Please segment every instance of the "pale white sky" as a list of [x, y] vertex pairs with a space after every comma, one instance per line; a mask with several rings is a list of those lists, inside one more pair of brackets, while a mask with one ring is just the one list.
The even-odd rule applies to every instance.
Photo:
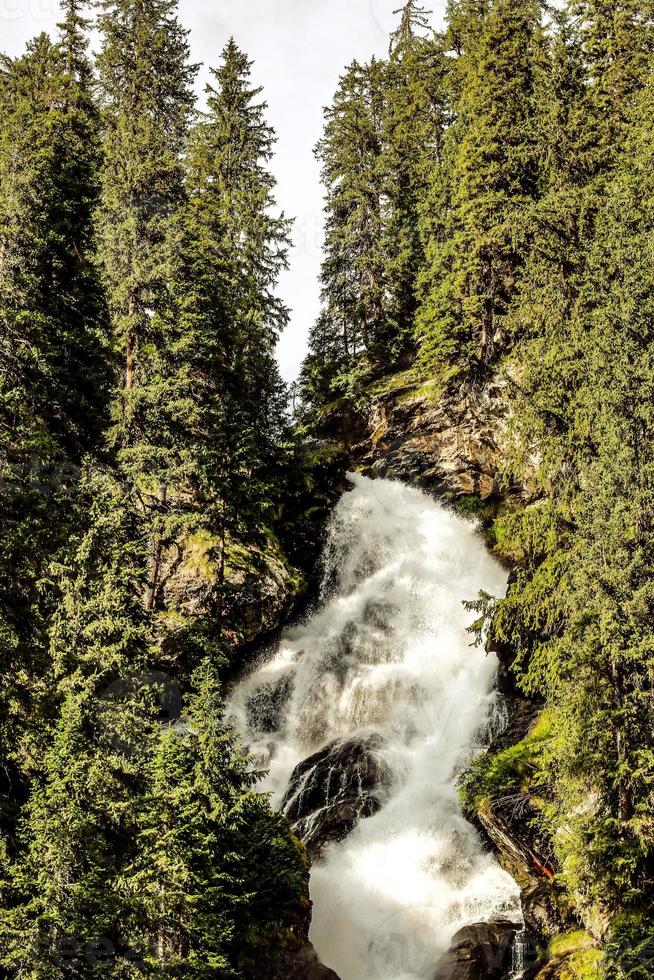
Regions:
[[[180, 0], [180, 18], [191, 31], [192, 60], [215, 66], [225, 42], [232, 34], [254, 62], [253, 81], [263, 86], [269, 106], [268, 117], [279, 138], [273, 169], [278, 179], [278, 202], [288, 215], [296, 218], [291, 264], [280, 285], [280, 293], [292, 311], [292, 322], [280, 341], [278, 353], [283, 375], [289, 381], [296, 377], [306, 349], [307, 333], [319, 310], [319, 277], [322, 230], [322, 192], [319, 182], [319, 169], [312, 150], [322, 133], [322, 107], [330, 103], [344, 67], [354, 59], [362, 60], [387, 54], [389, 33], [397, 21], [393, 14], [403, 0], [204, 0]], [[59, 18], [58, 0], [0, 0], [0, 50], [12, 56], [20, 53], [26, 41], [41, 30], [51, 30]], [[435, 10], [433, 24], [440, 27], [446, 0], [425, 0], [425, 5]], [[206, 77], [206, 67], [201, 70], [197, 87], [202, 90]]]

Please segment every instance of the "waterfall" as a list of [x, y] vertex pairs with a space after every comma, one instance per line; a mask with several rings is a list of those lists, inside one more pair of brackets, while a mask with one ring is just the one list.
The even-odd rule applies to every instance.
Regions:
[[[521, 980], [526, 969], [527, 965], [527, 959], [526, 952], [529, 947], [530, 938], [526, 930], [521, 931], [523, 932], [517, 933], [514, 941], [513, 952], [512, 974], [510, 980]], [[531, 951], [533, 951], [533, 942], [531, 945]]]
[[[333, 515], [325, 551], [323, 588], [319, 608], [304, 623], [287, 632], [277, 650], [235, 688], [229, 712], [249, 751], [269, 772], [261, 787], [271, 792], [273, 804], [298, 819], [305, 803], [310, 812], [298, 825], [310, 838], [318, 824], [340, 827], [339, 821], [356, 823], [349, 836], [320, 849], [310, 877], [314, 906], [311, 938], [321, 958], [345, 980], [431, 980], [438, 959], [460, 926], [502, 915], [520, 918], [517, 886], [483, 848], [476, 833], [461, 814], [455, 782], [457, 773], [479, 746], [478, 739], [494, 715], [494, 661], [473, 645], [466, 629], [473, 617], [462, 604], [483, 590], [498, 596], [506, 590], [506, 574], [488, 553], [475, 527], [417, 490], [395, 482], [350, 475], [353, 489], [343, 496]], [[363, 803], [352, 805], [351, 796], [357, 790]]]

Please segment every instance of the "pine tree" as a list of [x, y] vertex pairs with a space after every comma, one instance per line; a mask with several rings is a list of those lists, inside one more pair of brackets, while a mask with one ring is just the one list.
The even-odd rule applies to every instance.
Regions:
[[76, 518], [74, 502], [79, 464], [84, 453], [97, 450], [106, 416], [110, 375], [105, 308], [93, 260], [92, 212], [97, 196], [97, 117], [91, 99], [82, 22], [69, 18], [59, 46], [43, 35], [31, 42], [24, 56], [13, 61], [4, 58], [0, 90], [0, 345], [3, 351], [0, 378], [0, 505], [3, 515], [0, 548], [0, 645], [2, 649], [2, 720], [0, 724], [0, 752], [5, 762], [0, 779], [0, 832], [12, 826], [27, 790], [26, 766], [41, 723], [39, 703], [44, 694], [48, 659], [46, 629], [51, 600], [40, 585], [51, 557], [65, 541]]
[[140, 899], [134, 926], [145, 920], [154, 934], [149, 961], [153, 967], [163, 964], [168, 975], [189, 977], [240, 976], [242, 962], [257, 954], [256, 947], [293, 941], [293, 930], [300, 927], [308, 899], [306, 892], [306, 860], [300, 845], [292, 838], [284, 820], [270, 810], [267, 798], [251, 789], [257, 776], [249, 771], [232, 734], [222, 723], [223, 706], [215, 670], [206, 662], [194, 674], [194, 691], [183, 730], [169, 729], [163, 732], [153, 761], [150, 789], [141, 818], [134, 861], [128, 872]]
[[[601, 903], [615, 898], [623, 909], [638, 908], [649, 917], [654, 896], [647, 867], [654, 845], [650, 822], [652, 741], [649, 706], [653, 647], [650, 619], [654, 590], [652, 579], [652, 481], [654, 462], [652, 455], [654, 360], [651, 243], [654, 221], [651, 204], [654, 155], [652, 83], [650, 79], [631, 111], [625, 149], [599, 214], [577, 316], [584, 333], [584, 378], [574, 399], [574, 429], [584, 436], [589, 458], [579, 492], [577, 515], [580, 562], [574, 573], [573, 662], [580, 666], [564, 689], [563, 704], [575, 718], [575, 727], [567, 733], [561, 760], [562, 779], [576, 796], [585, 782], [575, 755], [576, 745], [590, 764], [603, 822], [595, 814], [588, 858], [589, 887], [597, 886]], [[581, 677], [591, 688], [595, 698], [588, 697], [580, 684]]]
[[582, 45], [588, 80], [588, 145], [593, 148], [592, 157], [596, 170], [606, 169], [612, 157], [619, 152], [626, 130], [625, 125], [632, 115], [644, 77], [648, 72], [654, 50], [654, 26], [651, 7], [647, 0], [624, 0], [611, 4], [596, 0], [571, 0], [570, 10], [576, 22]]
[[[192, 85], [196, 68], [188, 63], [187, 32], [178, 24], [174, 0], [150, 0], [137, 4], [121, 0], [102, 2], [99, 26], [103, 40], [98, 60], [104, 132], [104, 160], [99, 224], [100, 254], [108, 296], [114, 333], [120, 346], [123, 372], [123, 401], [116, 409], [116, 444], [131, 448], [136, 469], [152, 470], [158, 463], [147, 447], [157, 428], [157, 370], [161, 343], [153, 328], [153, 316], [165, 300], [166, 238], [171, 220], [184, 200], [181, 154], [193, 106]], [[143, 459], [136, 446], [141, 442]]]
[[150, 731], [147, 706], [130, 687], [129, 678], [139, 676], [147, 662], [146, 629], [140, 597], [145, 566], [142, 522], [125, 490], [110, 473], [101, 473], [91, 467], [80, 484], [80, 511], [84, 507], [86, 529], [76, 536], [63, 562], [49, 569], [61, 597], [49, 624], [51, 669], [46, 676], [50, 687], [47, 700], [53, 718], [49, 735], [42, 738], [42, 754], [34, 773], [32, 791], [20, 829], [21, 850], [15, 858], [11, 879], [11, 898], [0, 920], [4, 965], [34, 975], [60, 975], [52, 965], [67, 966], [84, 975], [85, 947], [104, 938], [117, 950], [122, 938], [114, 925], [126, 917], [131, 901], [117, 883], [120, 867], [134, 834], [134, 815]]
[[[382, 369], [387, 316], [385, 305], [385, 264], [383, 250], [383, 191], [381, 169], [384, 64], [373, 60], [367, 67], [354, 62], [341, 79], [333, 105], [325, 111], [325, 133], [315, 152], [322, 165], [322, 178], [326, 191], [326, 244], [321, 277], [324, 312], [314, 330], [312, 343], [324, 350], [340, 336], [340, 356], [321, 372], [319, 384], [330, 391], [332, 398], [360, 384], [361, 377], [372, 371]], [[309, 360], [304, 377], [311, 378], [317, 364]]]
[[[630, 916], [631, 925], [617, 935], [612, 966], [616, 976], [643, 976], [631, 953], [647, 933], [652, 901], [649, 869], [653, 843], [647, 811], [650, 805], [652, 744], [648, 705], [651, 682], [651, 631], [648, 624], [651, 599], [651, 390], [652, 380], [651, 239], [652, 98], [650, 73], [633, 74], [629, 65], [647, 33], [647, 18], [634, 22], [633, 48], [610, 66], [614, 79], [629, 79], [630, 94], [613, 117], [611, 139], [607, 137], [608, 104], [597, 97], [604, 90], [596, 58], [587, 45], [588, 24], [561, 18], [553, 59], [552, 125], [546, 193], [536, 212], [538, 264], [532, 259], [529, 279], [518, 307], [530, 315], [532, 337], [518, 356], [525, 387], [517, 400], [522, 458], [535, 443], [539, 446], [544, 491], [551, 498], [544, 506], [517, 516], [512, 539], [522, 564], [496, 621], [503, 638], [519, 649], [525, 687], [548, 697], [553, 719], [552, 771], [561, 809], [570, 817], [564, 834], [555, 816], [550, 827], [568, 885], [580, 907], [615, 918], [620, 913]], [[600, 45], [615, 48], [611, 38], [619, 16]], [[634, 922], [640, 922], [638, 943], [630, 933]], [[602, 118], [590, 125], [594, 105]]]
[[539, 5], [528, 0], [497, 0], [477, 23], [477, 31], [464, 3], [464, 47], [456, 65], [456, 123], [447, 137], [452, 143], [446, 239], [428, 245], [430, 267], [423, 287], [425, 294], [418, 321], [423, 369], [455, 363], [472, 370], [487, 367], [507, 344], [506, 319], [528, 248], [528, 229], [525, 217], [538, 192], [538, 181], [534, 99], [536, 67], [541, 56]]
[[385, 72], [381, 167], [384, 192], [384, 225], [385, 281], [390, 297], [387, 301], [388, 321], [384, 343], [384, 360], [388, 369], [411, 353], [417, 307], [417, 284], [425, 265], [425, 255], [421, 234], [420, 217], [434, 169], [442, 163], [445, 130], [449, 120], [446, 89], [447, 65], [442, 39], [433, 37], [430, 31], [427, 11], [412, 0], [402, 9], [399, 27], [392, 37], [389, 62]]
[[538, 143], [540, 148], [539, 195], [529, 212], [531, 245], [520, 284], [508, 317], [510, 333], [519, 341], [512, 359], [519, 367], [519, 382], [511, 381], [515, 443], [512, 464], [514, 477], [523, 479], [530, 464], [529, 457], [536, 438], [542, 448], [541, 474], [550, 488], [554, 479], [561, 489], [570, 470], [570, 455], [562, 437], [570, 398], [576, 387], [575, 374], [579, 367], [572, 323], [585, 267], [588, 237], [593, 232], [589, 188], [594, 176], [587, 136], [587, 76], [580, 36], [576, 24], [565, 11], [556, 14], [550, 32], [549, 57], [538, 73]]
[[[23, 391], [22, 411], [46, 422], [49, 431], [72, 458], [97, 443], [102, 427], [107, 385], [104, 307], [92, 258], [91, 214], [97, 194], [97, 120], [87, 85], [87, 69], [75, 63], [69, 49], [55, 46], [43, 35], [30, 45], [26, 56], [14, 62], [6, 62], [2, 92], [4, 104], [1, 161], [3, 177], [0, 205], [3, 221], [2, 264], [0, 270], [4, 356], [5, 402], [7, 410], [18, 411], [16, 391]], [[15, 413], [12, 425], [20, 429], [20, 416]]]
[[[215, 672], [221, 663], [226, 551], [239, 536], [265, 536], [284, 421], [283, 395], [274, 359], [274, 343], [288, 316], [274, 290], [287, 253], [288, 221], [272, 214], [274, 181], [267, 170], [274, 138], [249, 80], [250, 63], [231, 42], [184, 159], [189, 101], [185, 38], [168, 4], [110, 5], [100, 19], [106, 37], [101, 58], [105, 143], [100, 251], [116, 336], [121, 346], [126, 383], [117, 395], [108, 467], [92, 463], [84, 474], [76, 503], [82, 526], [48, 571], [51, 602], [46, 700], [52, 728], [41, 734], [41, 752], [7, 881], [1, 882], [7, 907], [1, 922], [6, 967], [34, 975], [94, 975], [110, 967], [113, 977], [133, 977], [149, 971], [181, 976], [237, 976], [242, 957], [258, 941], [292, 941], [291, 931], [305, 915], [307, 870], [303, 854], [285, 824], [251, 788], [255, 780], [236, 750], [234, 736], [224, 729]], [[211, 559], [222, 565], [216, 605], [198, 616], [176, 606], [165, 585], [195, 535], [211, 542]], [[161, 725], [158, 690], [172, 685], [187, 702], [188, 718], [177, 727]], [[194, 693], [191, 675], [207, 655], [212, 661]], [[157, 98], [144, 85], [153, 70], [157, 73]], [[67, 23], [76, 24], [77, 8], [71, 5]]]
[[390, 50], [391, 57], [401, 54], [414, 48], [416, 38], [430, 32], [430, 11], [420, 5], [417, 0], [408, 0], [403, 6], [394, 11], [394, 16], [401, 15], [399, 25], [391, 35]]
[[122, 362], [122, 383], [113, 405], [114, 426], [111, 435], [121, 469], [132, 484], [149, 519], [150, 571], [143, 602], [152, 609], [156, 602], [162, 554], [166, 541], [176, 538], [168, 499], [171, 484], [180, 481], [184, 463], [177, 450], [176, 431], [168, 426], [169, 419], [164, 410], [170, 385], [167, 340], [161, 329], [161, 313], [168, 305], [167, 269], [170, 253], [170, 235], [185, 200], [181, 159], [193, 105], [192, 85], [196, 67], [188, 63], [187, 32], [179, 25], [173, 0], [151, 0], [138, 4], [108, 0], [101, 7], [99, 22], [103, 43], [98, 59], [104, 140], [101, 206], [98, 213], [99, 249], [114, 333]]
[[[196, 271], [185, 268], [187, 324], [193, 314], [198, 341], [208, 353], [209, 346], [221, 354], [210, 382], [213, 398], [206, 395], [203, 408], [207, 434], [218, 423], [213, 445], [232, 459], [229, 476], [224, 465], [216, 470], [215, 480], [233, 481], [232, 498], [242, 496], [245, 515], [248, 492], [265, 485], [267, 468], [273, 467], [283, 420], [285, 396], [275, 357], [276, 341], [288, 322], [288, 311], [275, 292], [280, 274], [286, 268], [291, 222], [275, 210], [275, 179], [268, 169], [275, 143], [274, 133], [265, 120], [266, 103], [258, 101], [262, 89], [251, 87], [251, 62], [231, 39], [223, 52], [221, 67], [212, 73], [216, 84], [207, 87], [207, 112], [192, 134], [187, 157], [187, 184], [189, 196], [189, 230], [198, 237]], [[223, 281], [222, 298], [207, 295], [212, 278]], [[196, 286], [193, 280], [204, 263], [202, 282]], [[203, 320], [194, 314], [198, 307], [208, 313]], [[211, 411], [220, 412], [222, 421], [210, 417]], [[216, 314], [211, 320], [211, 308], [217, 300]]]
[[275, 342], [289, 315], [274, 291], [280, 271], [285, 267], [290, 222], [274, 213], [274, 180], [267, 168], [275, 138], [264, 119], [265, 105], [256, 101], [261, 91], [250, 86], [250, 62], [232, 41], [224, 50], [224, 63], [214, 74], [217, 85], [208, 87], [208, 108], [192, 131], [185, 159], [187, 201], [172, 223], [169, 247], [167, 304], [152, 319], [161, 339], [162, 352], [158, 377], [159, 448], [165, 461], [166, 498], [159, 499], [149, 603], [153, 612], [163, 608], [162, 556], [194, 534], [202, 534], [219, 572], [205, 626], [214, 634], [220, 633], [227, 582], [227, 554], [243, 536], [253, 541], [271, 521], [278, 477], [284, 467], [286, 430], [285, 395], [275, 358]]
[[300, 376], [300, 393], [302, 402], [317, 406], [328, 406], [338, 392], [353, 363], [349, 343], [349, 324], [343, 316], [339, 319], [324, 309], [310, 331], [308, 341], [309, 352], [303, 361]]

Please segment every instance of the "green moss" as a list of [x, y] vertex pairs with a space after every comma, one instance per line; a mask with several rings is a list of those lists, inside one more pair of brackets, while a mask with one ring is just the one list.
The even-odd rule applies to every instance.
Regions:
[[220, 540], [205, 530], [200, 530], [188, 536], [184, 544], [184, 557], [186, 569], [197, 577], [210, 581], [215, 579], [217, 573], [215, 561], [212, 553], [216, 553], [215, 549], [220, 549]]
[[566, 962], [561, 976], [561, 980], [602, 980], [605, 975], [603, 969], [603, 955], [599, 949], [595, 948], [593, 949], [588, 949], [574, 953]]
[[407, 370], [375, 380], [366, 390], [367, 395], [371, 397], [385, 395], [397, 391], [402, 391], [397, 398], [398, 404], [414, 400], [418, 400], [431, 404], [436, 404], [442, 397], [447, 388], [449, 383], [458, 373], [458, 369], [439, 364], [432, 369], [425, 369], [422, 364], [418, 363]]
[[593, 946], [593, 939], [585, 930], [578, 930], [573, 932], [563, 934], [552, 939], [548, 947], [548, 956], [553, 957], [557, 956], [559, 957], [566, 956], [581, 949], [586, 950], [588, 947]]
[[444, 393], [446, 385], [443, 379], [436, 378], [419, 385], [410, 391], [405, 392], [397, 398], [398, 404], [400, 404], [415, 400], [424, 402], [428, 405], [435, 405], [442, 397]]
[[475, 814], [488, 807], [489, 803], [515, 793], [528, 792], [534, 794], [547, 778], [545, 752], [551, 737], [551, 721], [545, 711], [527, 736], [520, 742], [496, 754], [487, 753], [474, 760], [459, 781], [460, 793], [465, 813]]
[[556, 976], [563, 980], [602, 980], [605, 976], [603, 969], [604, 961], [603, 953], [597, 946], [592, 936], [585, 931], [579, 930], [558, 936], [551, 940], [547, 952], [547, 960], [557, 965], [557, 971]]
[[568, 966], [571, 972], [571, 980], [602, 980], [604, 973], [603, 967], [604, 959], [602, 952], [596, 948], [594, 949], [589, 949], [573, 955], [571, 963]]
[[420, 380], [416, 375], [413, 367], [406, 370], [390, 375], [386, 375], [381, 378], [377, 379], [368, 386], [367, 390], [367, 394], [371, 396], [376, 396], [386, 394], [392, 391], [409, 386], [416, 386], [420, 384]]

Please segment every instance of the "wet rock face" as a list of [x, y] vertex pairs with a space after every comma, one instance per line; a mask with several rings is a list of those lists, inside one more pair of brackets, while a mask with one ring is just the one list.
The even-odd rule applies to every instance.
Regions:
[[513, 963], [513, 952], [516, 936], [522, 929], [522, 925], [505, 920], [498, 920], [490, 923], [482, 923], [464, 927], [453, 937], [452, 946], [437, 966], [433, 980], [504, 980], [511, 975]]
[[289, 674], [284, 676], [275, 683], [264, 683], [257, 689], [248, 703], [248, 721], [252, 730], [265, 733], [272, 733], [278, 731], [282, 723], [287, 702], [292, 694], [293, 686], [293, 676]]
[[316, 952], [311, 943], [307, 943], [296, 950], [268, 950], [265, 957], [244, 970], [244, 980], [341, 980], [335, 972], [320, 962]]
[[498, 851], [500, 862], [523, 889], [529, 887], [534, 881], [548, 883], [552, 881], [556, 870], [546, 841], [540, 837], [535, 824], [538, 814], [528, 793], [517, 793], [479, 807], [476, 817], [486, 836]]
[[522, 890], [521, 899], [523, 913], [527, 927], [533, 933], [546, 939], [550, 939], [576, 924], [570, 920], [569, 915], [561, 906], [557, 890], [549, 880], [537, 880]]
[[[522, 909], [525, 925], [529, 932], [545, 941], [576, 926], [569, 907], [555, 881], [556, 868], [549, 843], [538, 832], [538, 813], [528, 792], [518, 792], [478, 808], [474, 822], [489, 845], [497, 854], [500, 863], [520, 885]], [[526, 737], [542, 709], [542, 705], [514, 695], [505, 699], [508, 710], [508, 724], [493, 741], [488, 750], [491, 755], [518, 744]]]
[[505, 495], [497, 479], [505, 444], [508, 414], [507, 383], [497, 380], [482, 387], [475, 387], [468, 384], [453, 388], [434, 400], [404, 388], [378, 395], [373, 401], [368, 424], [371, 434], [355, 452], [359, 463], [370, 475], [396, 477], [413, 483], [417, 482], [430, 491], [456, 497], [475, 494], [484, 500]]
[[319, 858], [328, 843], [343, 840], [360, 819], [371, 816], [381, 808], [384, 792], [391, 782], [391, 771], [378, 754], [383, 742], [380, 736], [372, 735], [362, 740], [340, 740], [332, 743], [299, 764], [293, 772], [281, 809], [291, 823], [294, 831], [304, 842], [313, 859]]

